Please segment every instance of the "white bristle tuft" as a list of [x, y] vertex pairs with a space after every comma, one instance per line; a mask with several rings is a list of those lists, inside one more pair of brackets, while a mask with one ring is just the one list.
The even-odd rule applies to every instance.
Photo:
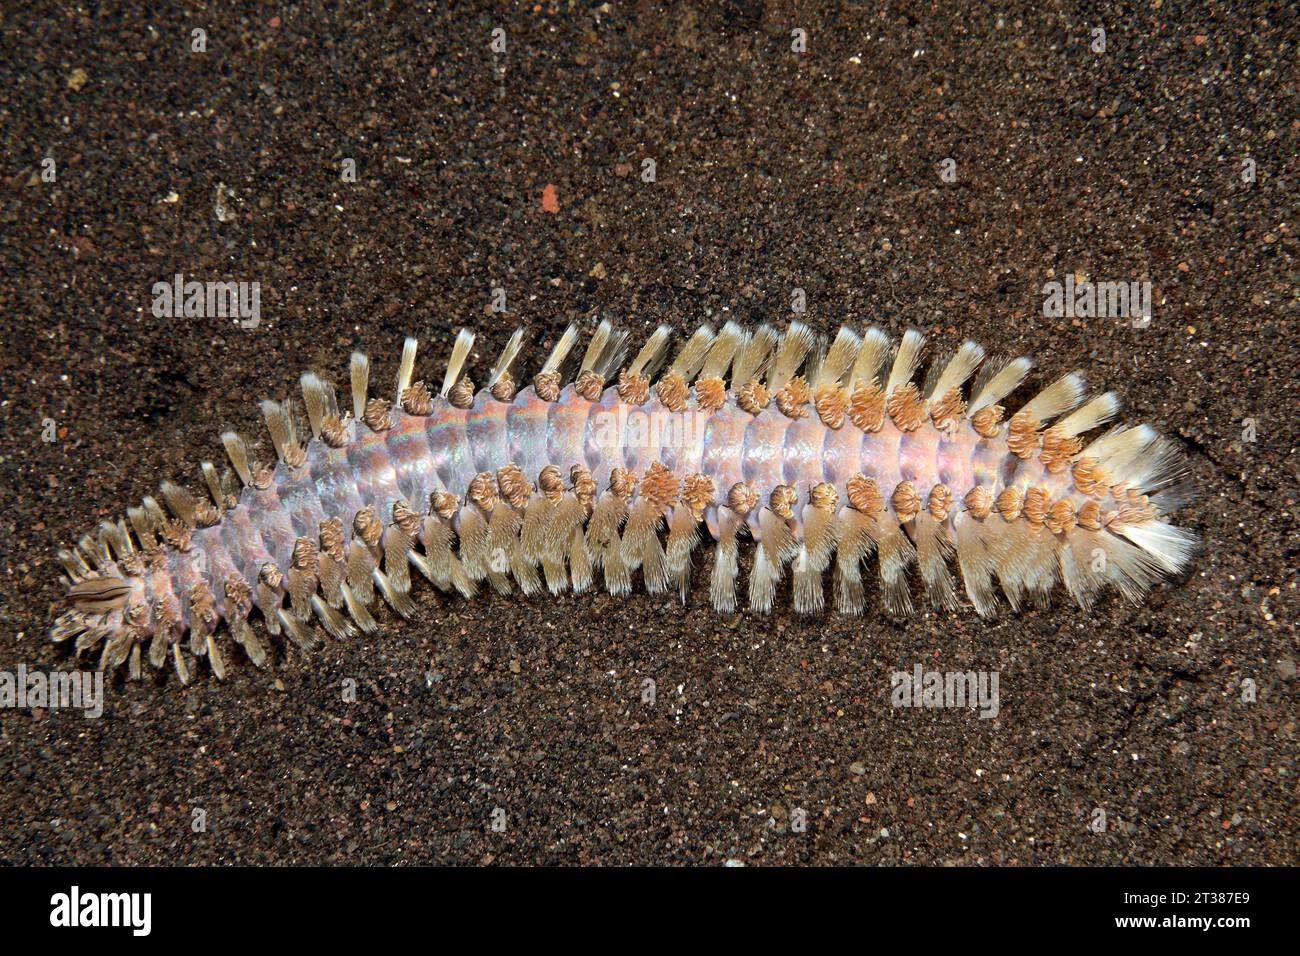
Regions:
[[288, 450], [297, 446], [296, 437], [292, 419], [285, 404], [264, 399], [260, 406], [278, 459], [284, 461]]
[[192, 495], [185, 489], [170, 480], [162, 480], [160, 490], [167, 505], [174, 515], [189, 527], [195, 527], [195, 511], [196, 503]]
[[598, 326], [586, 351], [579, 373], [591, 371], [606, 379], [621, 365], [625, 357], [629, 341], [629, 333], [624, 329], [616, 328], [609, 320], [603, 320]]
[[1018, 414], [1025, 414], [1032, 420], [1038, 422], [1047, 422], [1075, 408], [1082, 399], [1086, 389], [1086, 384], [1082, 375], [1076, 371], [1064, 376], [1038, 394], [1023, 407]]
[[355, 352], [351, 354], [350, 369], [350, 378], [354, 417], [359, 421], [364, 416], [368, 396], [369, 362], [367, 355]]
[[507, 342], [497, 362], [490, 371], [486, 387], [491, 388], [508, 372], [522, 349], [524, 330], [520, 328], [515, 331]]
[[984, 408], [998, 403], [1017, 388], [1028, 374], [1032, 367], [1031, 359], [1021, 357], [1010, 362], [977, 391], [968, 408], [967, 415], [972, 415]]
[[904, 334], [888, 378], [885, 390], [886, 395], [892, 395], [896, 388], [911, 381], [919, 364], [925, 341], [923, 334], [918, 329], [908, 328]]
[[1177, 444], [1158, 434], [1127, 461], [1118, 464], [1112, 457], [1108, 473], [1114, 482], [1126, 484], [1133, 490], [1142, 493], [1158, 489], [1185, 477], [1187, 469], [1185, 457]]
[[597, 327], [589, 342], [580, 368], [580, 372], [594, 371], [603, 353], [608, 346], [614, 334], [613, 324], [608, 320], [602, 320]]
[[1117, 467], [1121, 467], [1131, 460], [1159, 436], [1153, 428], [1145, 424], [1133, 427], [1121, 427], [1110, 430], [1082, 450], [1080, 457], [1093, 459], [1108, 472]]
[[746, 341], [746, 335], [742, 327], [734, 321], [728, 321], [714, 341], [705, 359], [700, 374], [700, 378], [724, 378], [729, 367], [737, 353]]
[[848, 387], [850, 391], [860, 384], [866, 385], [877, 384], [888, 358], [891, 347], [889, 336], [879, 327], [871, 326], [863, 337], [857, 357], [849, 377]]
[[815, 380], [810, 383], [814, 389], [827, 385], [832, 385], [840, 382], [848, 372], [857, 358], [862, 344], [861, 338], [845, 325], [840, 327], [825, 357], [821, 362]]
[[1099, 427], [1113, 419], [1121, 407], [1120, 398], [1113, 392], [1107, 392], [1092, 399], [1058, 423], [1056, 427], [1060, 429], [1066, 437], [1073, 437]]
[[659, 325], [647, 340], [626, 371], [629, 376], [638, 375], [652, 376], [657, 369], [672, 333], [672, 329], [666, 325]]
[[807, 325], [796, 321], [789, 328], [781, 339], [780, 344], [770, 366], [766, 384], [768, 391], [774, 394], [782, 390], [798, 372], [800, 367], [816, 342], [816, 336]]
[[313, 372], [306, 372], [300, 378], [300, 385], [309, 422], [314, 439], [320, 437], [324, 417], [331, 413], [330, 387]]
[[241, 436], [233, 431], [228, 431], [221, 434], [220, 438], [235, 471], [243, 485], [251, 485], [252, 481], [246, 444]]
[[701, 326], [684, 344], [670, 366], [669, 373], [679, 376], [689, 383], [703, 364], [715, 340], [715, 334], [712, 328], [706, 324]]
[[449, 360], [440, 395], [445, 398], [459, 379], [474, 343], [475, 339], [474, 333], [467, 329], [462, 328], [458, 334]]
[[775, 330], [769, 325], [762, 325], [751, 334], [746, 332], [744, 340], [738, 349], [734, 359], [731, 382], [734, 387], [740, 387], [759, 377], [766, 368], [779, 337]]
[[1136, 545], [1164, 570], [1172, 574], [1180, 573], [1190, 562], [1198, 549], [1199, 541], [1195, 534], [1158, 520], [1152, 520], [1134, 524], [1120, 523], [1112, 528]]
[[975, 372], [985, 357], [985, 352], [982, 346], [971, 340], [965, 340], [940, 374], [926, 400], [931, 401], [943, 398], [953, 389], [962, 386]]
[[570, 324], [552, 349], [541, 370], [542, 375], [557, 372], [560, 368], [576, 343], [579, 331], [576, 324]]
[[394, 404], [400, 404], [402, 395], [410, 386], [413, 376], [415, 363], [418, 347], [418, 341], [413, 337], [407, 337], [405, 340], [396, 383], [396, 395], [394, 399]]
[[201, 463], [201, 472], [212, 503], [219, 509], [224, 508], [224, 499], [218, 474], [215, 467], [211, 462], [206, 461]]
[[[162, 528], [167, 520], [166, 515], [156, 500], [151, 496], [144, 496], [142, 500], [142, 505], [145, 511], [149, 516], [155, 528]], [[237, 440], [240, 437], [236, 435]]]

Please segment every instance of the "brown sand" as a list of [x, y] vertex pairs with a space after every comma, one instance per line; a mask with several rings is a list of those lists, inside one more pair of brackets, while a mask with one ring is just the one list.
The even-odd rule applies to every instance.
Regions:
[[[342, 377], [350, 349], [369, 351], [381, 383], [393, 374], [404, 333], [422, 336], [421, 374], [433, 377], [461, 324], [481, 331], [472, 366], [481, 376], [516, 323], [529, 325], [537, 359], [569, 319], [610, 314], [640, 333], [658, 322], [788, 320], [793, 288], [806, 289], [809, 321], [824, 332], [846, 319], [921, 327], [942, 346], [972, 335], [994, 351], [1034, 355], [1047, 376], [1074, 368], [1126, 397], [1127, 416], [1183, 439], [1202, 498], [1181, 518], [1208, 542], [1188, 580], [1162, 585], [1138, 608], [1110, 595], [1090, 614], [1066, 604], [985, 624], [969, 609], [892, 626], [875, 611], [863, 620], [713, 615], [699, 586], [686, 607], [651, 597], [447, 600], [421, 587], [418, 618], [312, 656], [280, 652], [269, 676], [241, 662], [228, 682], [114, 684], [103, 716], [0, 711], [0, 861], [22, 863], [722, 863], [1292, 863], [1297, 856], [1296, 511], [1296, 20], [1274, 4], [1182, 19], [1157, 2], [1099, 17], [1033, 3], [995, 13], [895, 4], [819, 14], [743, 3], [677, 5], [604, 13], [589, 7], [450, 14], [403, 8], [321, 22], [255, 5], [240, 13], [4, 14], [0, 76], [5, 178], [0, 419], [0, 668], [71, 666], [45, 636], [59, 590], [54, 550], [175, 476], [192, 483], [225, 425], [262, 437], [255, 400], [291, 394], [304, 367]], [[890, 708], [889, 674], [914, 666], [1000, 671], [1001, 716]], [[1155, 315], [1146, 329], [1118, 319], [1043, 318], [1041, 284], [1077, 270], [1098, 280], [1151, 280]], [[262, 283], [262, 325], [245, 331], [228, 319], [155, 319], [150, 288], [175, 274]], [[507, 289], [509, 313], [487, 311], [491, 287]], [[1087, 46], [1099, 18], [1109, 31], [1105, 55]], [[207, 29], [207, 53], [188, 52], [192, 28]], [[507, 53], [488, 51], [493, 26], [507, 30]], [[808, 30], [808, 53], [790, 52], [791, 29]], [[57, 183], [39, 180], [44, 155], [57, 159]], [[358, 182], [340, 182], [343, 159], [356, 159]], [[945, 157], [957, 160], [956, 184], [938, 177]], [[1108, 815], [1105, 834], [1088, 830], [1097, 807]], [[657, 682], [654, 707], [640, 702], [645, 679]], [[1257, 181], [1241, 182], [1245, 157], [1257, 161]]]

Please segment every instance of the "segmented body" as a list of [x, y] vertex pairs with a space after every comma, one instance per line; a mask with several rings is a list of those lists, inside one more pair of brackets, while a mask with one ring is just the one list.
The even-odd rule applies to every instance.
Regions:
[[[602, 565], [610, 591], [626, 591], [630, 572], [643, 566], [647, 588], [685, 587], [700, 521], [718, 544], [712, 596], [721, 611], [734, 607], [736, 539], [742, 529], [760, 544], [749, 592], [752, 608], [769, 610], [772, 586], [790, 566], [798, 611], [821, 610], [821, 574], [831, 567], [839, 609], [855, 614], [865, 604], [858, 570], [872, 551], [879, 551], [882, 600], [892, 617], [910, 612], [908, 568], [919, 561], [925, 591], [939, 608], [955, 605], [949, 562], [954, 556], [978, 612], [992, 613], [994, 576], [1013, 605], [1044, 598], [1058, 580], [1084, 605], [1104, 582], [1134, 595], [1157, 576], [1185, 565], [1193, 539], [1163, 522], [1163, 503], [1146, 496], [1175, 478], [1169, 447], [1151, 433], [1122, 430], [1094, 444], [1091, 458], [1075, 435], [1113, 414], [1113, 396], [1103, 396], [1053, 430], [1045, 423], [1082, 401], [1082, 382], [1065, 379], [1006, 422], [995, 403], [1024, 377], [1014, 365], [984, 383], [978, 408], [967, 406], [960, 389], [984, 355], [969, 342], [923, 396], [910, 381], [920, 340], [905, 339], [888, 378], [876, 338], [844, 332], [797, 377], [812, 342], [801, 326], [761, 349], [738, 327], [698, 333], [655, 393], [648, 391], [649, 345], [617, 385], [598, 390], [618, 350], [607, 344], [591, 348], [579, 379], [558, 389], [555, 354], [537, 385], [513, 390], [505, 356], [490, 387], [472, 394], [454, 367], [440, 396], [409, 388], [414, 343], [399, 375], [399, 403], [375, 405], [353, 372], [355, 417], [338, 416], [331, 392], [307, 396], [315, 438], [299, 448], [288, 413], [273, 405], [267, 414], [281, 459], [272, 472], [232, 458], [245, 483], [237, 499], [208, 481], [216, 507], [196, 508], [183, 491], [166, 489], [175, 520], [153, 506], [131, 516], [136, 539], [121, 522], [66, 555], [74, 609], [59, 619], [55, 639], [77, 636], [80, 649], [104, 643], [101, 660], [109, 668], [130, 660], [136, 674], [144, 645], [156, 666], [169, 652], [185, 678], [182, 635], [190, 633], [189, 650], [224, 671], [216, 626], [223, 620], [256, 663], [266, 655], [245, 622], [256, 606], [270, 630], [310, 644], [303, 627], [315, 614], [334, 635], [352, 632], [339, 607], [369, 631], [373, 586], [404, 614], [411, 565], [442, 587], [468, 593], [483, 579], [504, 590], [512, 574], [527, 593], [539, 590], [539, 564], [551, 589], [584, 589]], [[748, 392], [736, 381], [720, 400], [718, 368], [740, 370], [744, 360]], [[667, 554], [657, 535], [667, 522]]]

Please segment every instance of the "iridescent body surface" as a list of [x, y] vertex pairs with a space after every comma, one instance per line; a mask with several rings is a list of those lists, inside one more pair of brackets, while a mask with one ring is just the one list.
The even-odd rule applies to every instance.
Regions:
[[[924, 499], [932, 485], [945, 484], [959, 500], [978, 483], [990, 487], [994, 495], [1009, 484], [1051, 486], [1054, 499], [1071, 496], [1080, 507], [1086, 498], [1074, 490], [1069, 473], [1052, 475], [1037, 461], [1019, 459], [1008, 450], [1005, 437], [983, 438], [966, 422], [950, 434], [929, 425], [904, 434], [887, 418], [878, 432], [865, 432], [849, 423], [833, 430], [815, 417], [789, 419], [773, 405], [754, 416], [730, 402], [712, 413], [693, 408], [673, 413], [654, 397], [644, 406], [626, 404], [612, 386], [598, 404], [582, 399], [570, 385], [556, 402], [542, 402], [528, 386], [508, 405], [481, 391], [470, 409], [458, 409], [438, 397], [430, 416], [418, 417], [393, 409], [394, 428], [378, 433], [351, 421], [351, 441], [345, 449], [333, 449], [316, 440], [309, 445], [306, 470], [277, 466], [272, 488], [243, 490], [239, 508], [221, 525], [194, 531], [192, 554], [175, 552], [168, 571], [153, 572], [149, 585], [151, 595], [170, 590], [178, 596], [188, 624], [188, 593], [201, 577], [211, 586], [224, 614], [220, 583], [233, 570], [253, 585], [264, 561], [287, 566], [295, 537], [315, 538], [325, 517], [340, 516], [348, 527], [354, 514], [367, 505], [386, 515], [400, 499], [416, 510], [437, 490], [462, 495], [476, 474], [513, 462], [532, 478], [550, 463], [566, 474], [574, 464], [588, 467], [599, 488], [608, 483], [613, 468], [624, 467], [641, 474], [656, 460], [682, 478], [697, 473], [709, 476], [723, 490], [742, 480], [751, 483], [764, 501], [778, 485], [793, 485], [803, 500], [814, 485], [828, 481], [843, 498], [849, 478], [862, 473], [886, 490], [910, 480]], [[705, 516], [712, 533], [718, 527], [714, 505]]]

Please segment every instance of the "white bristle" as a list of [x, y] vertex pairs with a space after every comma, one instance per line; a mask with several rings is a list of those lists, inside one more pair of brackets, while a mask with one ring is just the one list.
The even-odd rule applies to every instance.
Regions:
[[522, 347], [524, 330], [520, 328], [515, 330], [505, 346], [497, 362], [490, 371], [486, 387], [490, 388], [496, 384], [506, 372], [510, 370]]
[[985, 356], [984, 349], [976, 342], [967, 339], [940, 374], [926, 400], [931, 401], [943, 398], [953, 389], [961, 386], [973, 375]]
[[853, 365], [858, 356], [862, 343], [861, 338], [845, 325], [840, 327], [825, 357], [819, 365], [816, 379], [810, 383], [814, 389], [827, 385], [832, 385], [840, 382]]
[[881, 374], [888, 359], [891, 347], [889, 336], [880, 327], [872, 326], [864, 333], [858, 355], [850, 374], [848, 386], [851, 390], [860, 384], [865, 385], [878, 384]]
[[1109, 422], [1118, 412], [1121, 406], [1120, 398], [1113, 392], [1107, 392], [1090, 400], [1058, 423], [1056, 427], [1060, 429], [1066, 437], [1073, 437], [1091, 430]]
[[400, 404], [402, 395], [411, 384], [418, 347], [418, 341], [413, 337], [407, 337], [405, 340], [397, 378], [395, 404]]
[[324, 416], [331, 414], [329, 394], [329, 387], [313, 372], [308, 372], [300, 376], [300, 385], [313, 437], [320, 438]]
[[354, 417], [359, 420], [363, 417], [368, 396], [369, 361], [367, 356], [361, 353], [354, 352], [351, 357], [350, 366], [350, 377]]
[[440, 395], [445, 398], [458, 380], [475, 341], [475, 336], [473, 332], [462, 328], [456, 338], [448, 365]]
[[252, 483], [251, 473], [246, 444], [241, 436], [233, 431], [228, 431], [221, 434], [221, 440], [233, 467], [241, 482], [246, 486]]
[[541, 370], [542, 375], [557, 372], [572, 349], [578, 337], [578, 328], [576, 324], [570, 324], [552, 349]]
[[775, 393], [783, 389], [796, 374], [816, 342], [816, 336], [807, 325], [796, 321], [789, 328], [782, 338], [769, 368], [766, 386], [769, 392]]
[[1086, 384], [1081, 374], [1076, 371], [1064, 376], [1038, 394], [1020, 410], [1020, 414], [1025, 414], [1032, 420], [1038, 422], [1047, 422], [1076, 407], [1082, 399], [1086, 389]]
[[909, 328], [905, 332], [889, 375], [885, 390], [885, 395], [892, 395], [896, 388], [911, 381], [918, 366], [925, 339], [919, 330]]
[[673, 330], [668, 325], [659, 325], [647, 340], [627, 370], [628, 376], [641, 375], [652, 376], [662, 358]]
[[1172, 574], [1180, 573], [1195, 555], [1198, 545], [1197, 535], [1158, 520], [1151, 520], [1146, 522], [1135, 524], [1122, 523], [1115, 526], [1115, 530], [1140, 548], [1164, 570]]
[[972, 415], [986, 407], [996, 404], [1016, 389], [1028, 374], [1032, 367], [1032, 362], [1027, 358], [1021, 357], [1010, 362], [977, 391], [968, 408], [968, 415]]

